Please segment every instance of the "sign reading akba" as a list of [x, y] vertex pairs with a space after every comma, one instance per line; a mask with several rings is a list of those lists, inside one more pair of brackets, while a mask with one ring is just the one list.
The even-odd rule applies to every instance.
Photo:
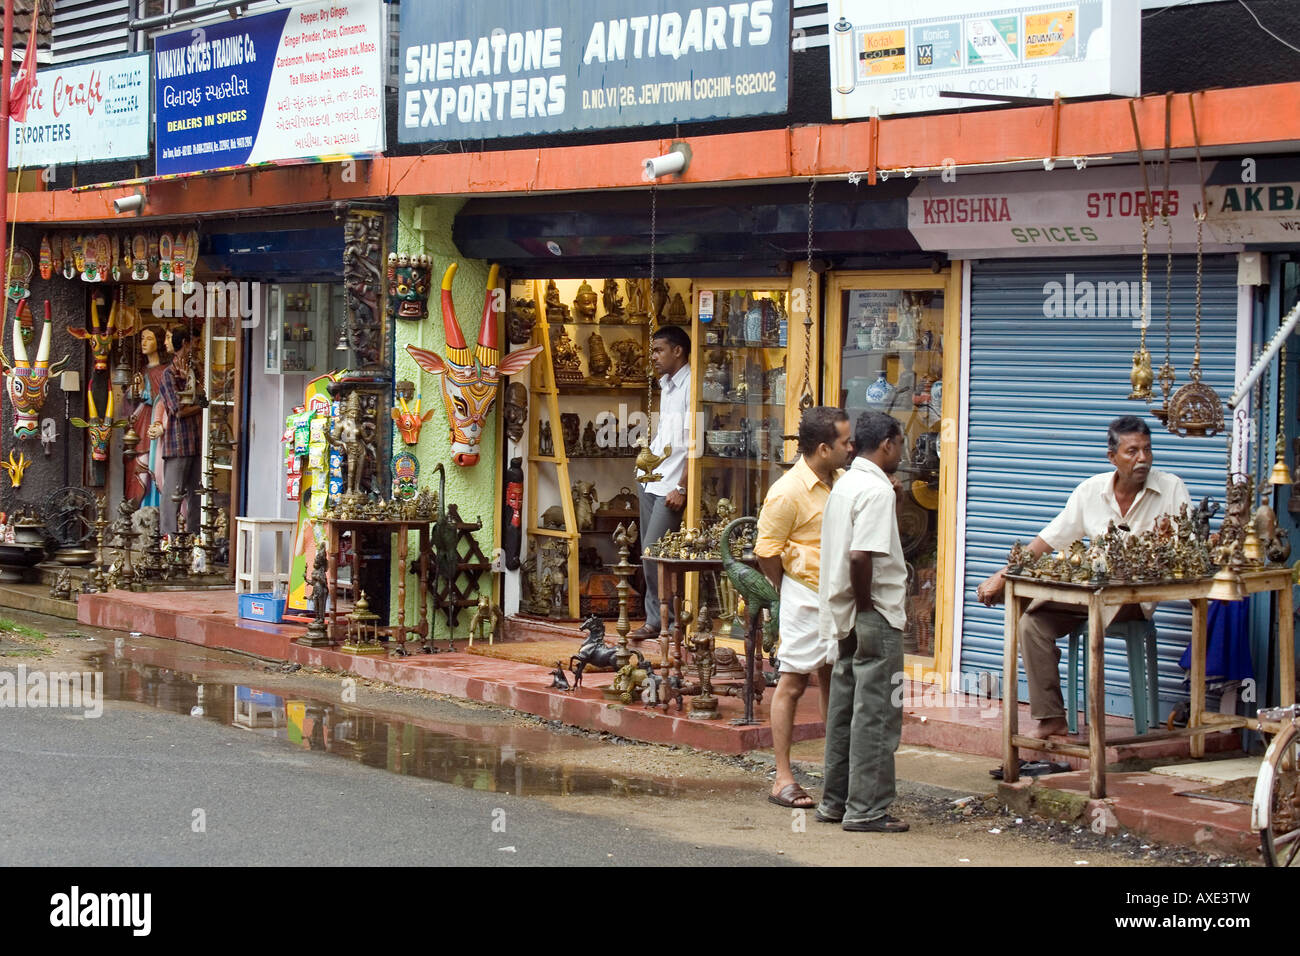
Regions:
[[844, 0], [830, 6], [829, 17], [832, 115], [835, 119], [958, 109], [990, 102], [940, 94], [971, 93], [1041, 98], [1110, 95], [1137, 96], [1140, 92], [1140, 13], [1138, 0], [1075, 0], [1066, 3], [1038, 2], [974, 3], [962, 0]]
[[190, 172], [283, 159], [381, 152], [384, 146], [381, 6], [378, 0], [351, 0], [347, 5], [308, 3], [155, 37], [155, 83], [157, 170], [159, 175]]
[[33, 167], [56, 164], [139, 158], [149, 154], [149, 54], [39, 70], [29, 96], [26, 122], [10, 122], [9, 167]]
[[790, 0], [752, 0], [705, 6], [686, 0], [571, 0], [563, 4], [521, 4], [499, 0], [479, 0], [473, 3], [406, 3], [401, 6], [398, 138], [401, 143], [503, 137], [588, 129], [654, 125], [784, 112], [789, 100]]

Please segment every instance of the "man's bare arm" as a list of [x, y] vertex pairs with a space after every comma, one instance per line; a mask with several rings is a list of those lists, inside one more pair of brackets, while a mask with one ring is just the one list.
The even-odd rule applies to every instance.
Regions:
[[871, 596], [872, 570], [872, 552], [854, 550], [850, 552], [850, 581], [856, 601], [857, 610], [861, 612], [870, 610], [874, 607]]
[[783, 567], [780, 555], [764, 557], [757, 557], [758, 567], [779, 592], [783, 577]]
[[[1004, 588], [1007, 569], [1005, 565], [978, 586], [976, 594], [977, 598], [988, 607], [1000, 602]], [[1050, 545], [1040, 537], [1036, 536], [1027, 548], [1034, 557], [1038, 557], [1053, 550]]]

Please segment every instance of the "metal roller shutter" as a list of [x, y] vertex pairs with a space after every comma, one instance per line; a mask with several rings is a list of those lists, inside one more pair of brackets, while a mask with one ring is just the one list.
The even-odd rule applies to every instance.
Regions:
[[[1182, 476], [1194, 502], [1206, 495], [1222, 500], [1227, 437], [1178, 438], [1166, 431], [1141, 402], [1127, 400], [1131, 359], [1139, 333], [1131, 316], [1090, 317], [1045, 317], [1046, 283], [1067, 282], [1124, 283], [1135, 289], [1140, 281], [1140, 259], [1031, 260], [972, 264], [965, 570], [961, 669], [964, 675], [1001, 671], [1004, 614], [1002, 607], [986, 608], [974, 598], [977, 585], [1005, 562], [1006, 551], [1017, 537], [1028, 543], [1062, 507], [1080, 480], [1111, 467], [1104, 454], [1107, 423], [1120, 414], [1142, 414], [1152, 429], [1155, 466]], [[1231, 392], [1234, 366], [1237, 295], [1235, 258], [1207, 257], [1204, 264], [1201, 349], [1204, 380], [1225, 396]], [[1173, 700], [1186, 697], [1177, 660], [1190, 640], [1190, 604], [1162, 604], [1157, 613], [1161, 715], [1166, 714]], [[1174, 262], [1172, 359], [1182, 385], [1186, 381], [1194, 347], [1195, 258], [1179, 256]], [[1116, 715], [1132, 715], [1125, 650], [1121, 641], [1106, 641], [1106, 710]], [[1152, 255], [1150, 263], [1151, 299], [1148, 345], [1156, 368], [1164, 361], [1165, 263], [1163, 255]], [[1019, 679], [1020, 700], [1027, 700], [1023, 670]]]

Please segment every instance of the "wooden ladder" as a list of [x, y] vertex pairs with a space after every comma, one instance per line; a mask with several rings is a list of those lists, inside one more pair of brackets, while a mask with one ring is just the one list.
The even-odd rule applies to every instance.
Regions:
[[[577, 527], [569, 470], [568, 450], [565, 446], [560, 417], [551, 343], [541, 282], [536, 280], [531, 283], [536, 314], [534, 344], [539, 333], [543, 350], [540, 361], [533, 366], [531, 392], [534, 397], [544, 396], [551, 429], [554, 449], [554, 456], [539, 456], [540, 415], [534, 411], [530, 418], [530, 438], [526, 495], [528, 536], [561, 538], [567, 542], [568, 614], [571, 619], [580, 619], [579, 566], [578, 556], [580, 536]], [[538, 527], [538, 465], [554, 465], [565, 529]]]

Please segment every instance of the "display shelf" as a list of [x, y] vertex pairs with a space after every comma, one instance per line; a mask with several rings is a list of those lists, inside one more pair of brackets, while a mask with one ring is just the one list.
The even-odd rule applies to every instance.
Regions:
[[886, 347], [882, 348], [854, 349], [845, 348], [841, 353], [844, 359], [905, 353], [910, 354], [932, 354], [941, 355], [942, 351], [938, 349], [925, 349], [917, 347]]

